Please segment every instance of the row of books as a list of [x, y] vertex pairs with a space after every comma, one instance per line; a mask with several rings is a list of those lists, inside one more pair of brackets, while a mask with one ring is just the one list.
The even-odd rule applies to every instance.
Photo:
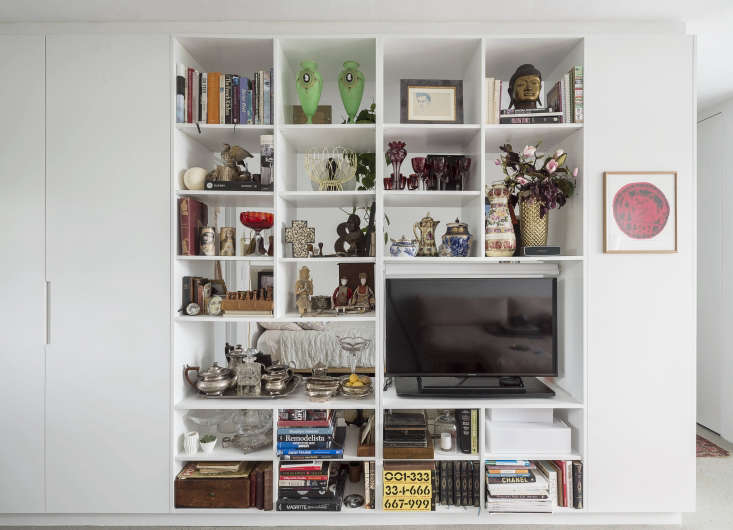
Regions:
[[552, 512], [555, 507], [571, 507], [582, 510], [583, 504], [583, 494], [582, 490], [583, 474], [581, 461], [565, 461], [495, 460], [487, 460], [486, 465], [486, 504], [489, 512]]
[[458, 449], [465, 454], [474, 454], [478, 453], [478, 409], [458, 409], [454, 412], [457, 424], [457, 437], [456, 444]]
[[340, 464], [336, 462], [303, 461], [298, 463], [280, 463], [279, 470], [277, 511], [340, 511], [346, 474], [342, 472]]
[[472, 461], [456, 461], [444, 460], [435, 462], [435, 468], [433, 472], [433, 498], [435, 503], [448, 506], [480, 506], [480, 463]]
[[346, 433], [346, 422], [332, 410], [298, 409], [280, 409], [277, 427], [277, 455], [282, 460], [343, 459], [343, 450]]
[[204, 277], [186, 276], [182, 276], [182, 293], [180, 311], [184, 312], [190, 303], [194, 303], [199, 306], [201, 315], [208, 314], [208, 307], [211, 297], [216, 296], [225, 297], [227, 290], [224, 280], [212, 280]]
[[[175, 483], [175, 506], [180, 508], [191, 507], [211, 507], [254, 508], [265, 510], [273, 510], [273, 468], [271, 462], [252, 462], [225, 461], [221, 462], [187, 462], [177, 475]], [[192, 482], [208, 479], [204, 488], [197, 487]], [[209, 495], [209, 491], [222, 493], [218, 499]], [[235, 488], [237, 494], [231, 494]], [[213, 498], [216, 504], [212, 506]]]
[[273, 69], [256, 71], [251, 78], [243, 75], [217, 72], [200, 72], [179, 62], [176, 68], [176, 122], [182, 123], [237, 124], [273, 124], [273, 90]]
[[584, 123], [584, 78], [582, 65], [577, 65], [571, 68], [546, 94], [544, 80], [541, 86], [539, 103], [544, 106], [531, 109], [521, 109], [511, 108], [511, 98], [509, 92], [509, 82], [489, 77], [485, 79], [484, 88], [484, 99], [486, 103], [485, 122], [491, 124], [538, 124], [561, 123]]

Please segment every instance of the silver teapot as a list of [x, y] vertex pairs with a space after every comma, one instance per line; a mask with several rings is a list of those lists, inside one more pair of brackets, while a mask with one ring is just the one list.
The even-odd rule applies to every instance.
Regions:
[[[212, 366], [203, 372], [198, 366], [189, 366], [187, 363], [184, 367], [184, 377], [189, 384], [201, 392], [207, 395], [220, 395], [229, 388], [236, 384], [236, 376], [231, 369], [224, 367], [220, 367], [216, 361]], [[189, 374], [192, 370], [198, 372], [198, 376], [195, 381], [190, 378]]]

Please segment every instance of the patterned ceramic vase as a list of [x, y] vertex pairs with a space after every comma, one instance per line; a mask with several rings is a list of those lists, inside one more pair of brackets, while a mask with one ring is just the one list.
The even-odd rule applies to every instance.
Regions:
[[508, 257], [514, 255], [516, 248], [516, 238], [510, 215], [508, 203], [509, 191], [502, 181], [498, 181], [486, 187], [486, 194], [489, 201], [489, 212], [486, 219], [485, 228], [485, 256], [490, 257]]
[[520, 225], [521, 247], [534, 246], [547, 246], [549, 222], [549, 209], [546, 213], [544, 217], [540, 217], [540, 204], [538, 200], [530, 196], [520, 197]]
[[348, 123], [354, 123], [363, 95], [365, 80], [364, 74], [359, 69], [359, 63], [355, 61], [347, 61], [343, 63], [344, 69], [339, 73], [338, 85], [341, 98], [348, 116]]
[[301, 69], [298, 73], [296, 80], [296, 88], [303, 112], [307, 119], [306, 123], [311, 124], [313, 116], [316, 112], [320, 98], [323, 86], [323, 81], [321, 76], [317, 69], [319, 65], [314, 61], [303, 61], [301, 64]]

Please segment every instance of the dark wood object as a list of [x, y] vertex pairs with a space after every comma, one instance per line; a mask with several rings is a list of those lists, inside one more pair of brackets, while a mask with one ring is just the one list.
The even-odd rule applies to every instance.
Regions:
[[427, 447], [383, 447], [383, 458], [386, 459], [400, 460], [413, 459], [434, 459], [434, 450], [432, 438], [428, 433], [427, 440]]
[[242, 478], [183, 479], [177, 478], [174, 485], [175, 508], [250, 508], [250, 479], [242, 477]]

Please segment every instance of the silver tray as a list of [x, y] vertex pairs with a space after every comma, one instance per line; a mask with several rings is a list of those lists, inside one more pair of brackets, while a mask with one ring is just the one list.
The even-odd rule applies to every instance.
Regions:
[[265, 383], [261, 381], [261, 393], [257, 395], [238, 395], [235, 388], [230, 388], [221, 395], [202, 395], [202, 397], [209, 399], [276, 399], [288, 396], [296, 390], [303, 378], [299, 375], [293, 375], [288, 382], [285, 389], [281, 391], [268, 391], [264, 389]]

